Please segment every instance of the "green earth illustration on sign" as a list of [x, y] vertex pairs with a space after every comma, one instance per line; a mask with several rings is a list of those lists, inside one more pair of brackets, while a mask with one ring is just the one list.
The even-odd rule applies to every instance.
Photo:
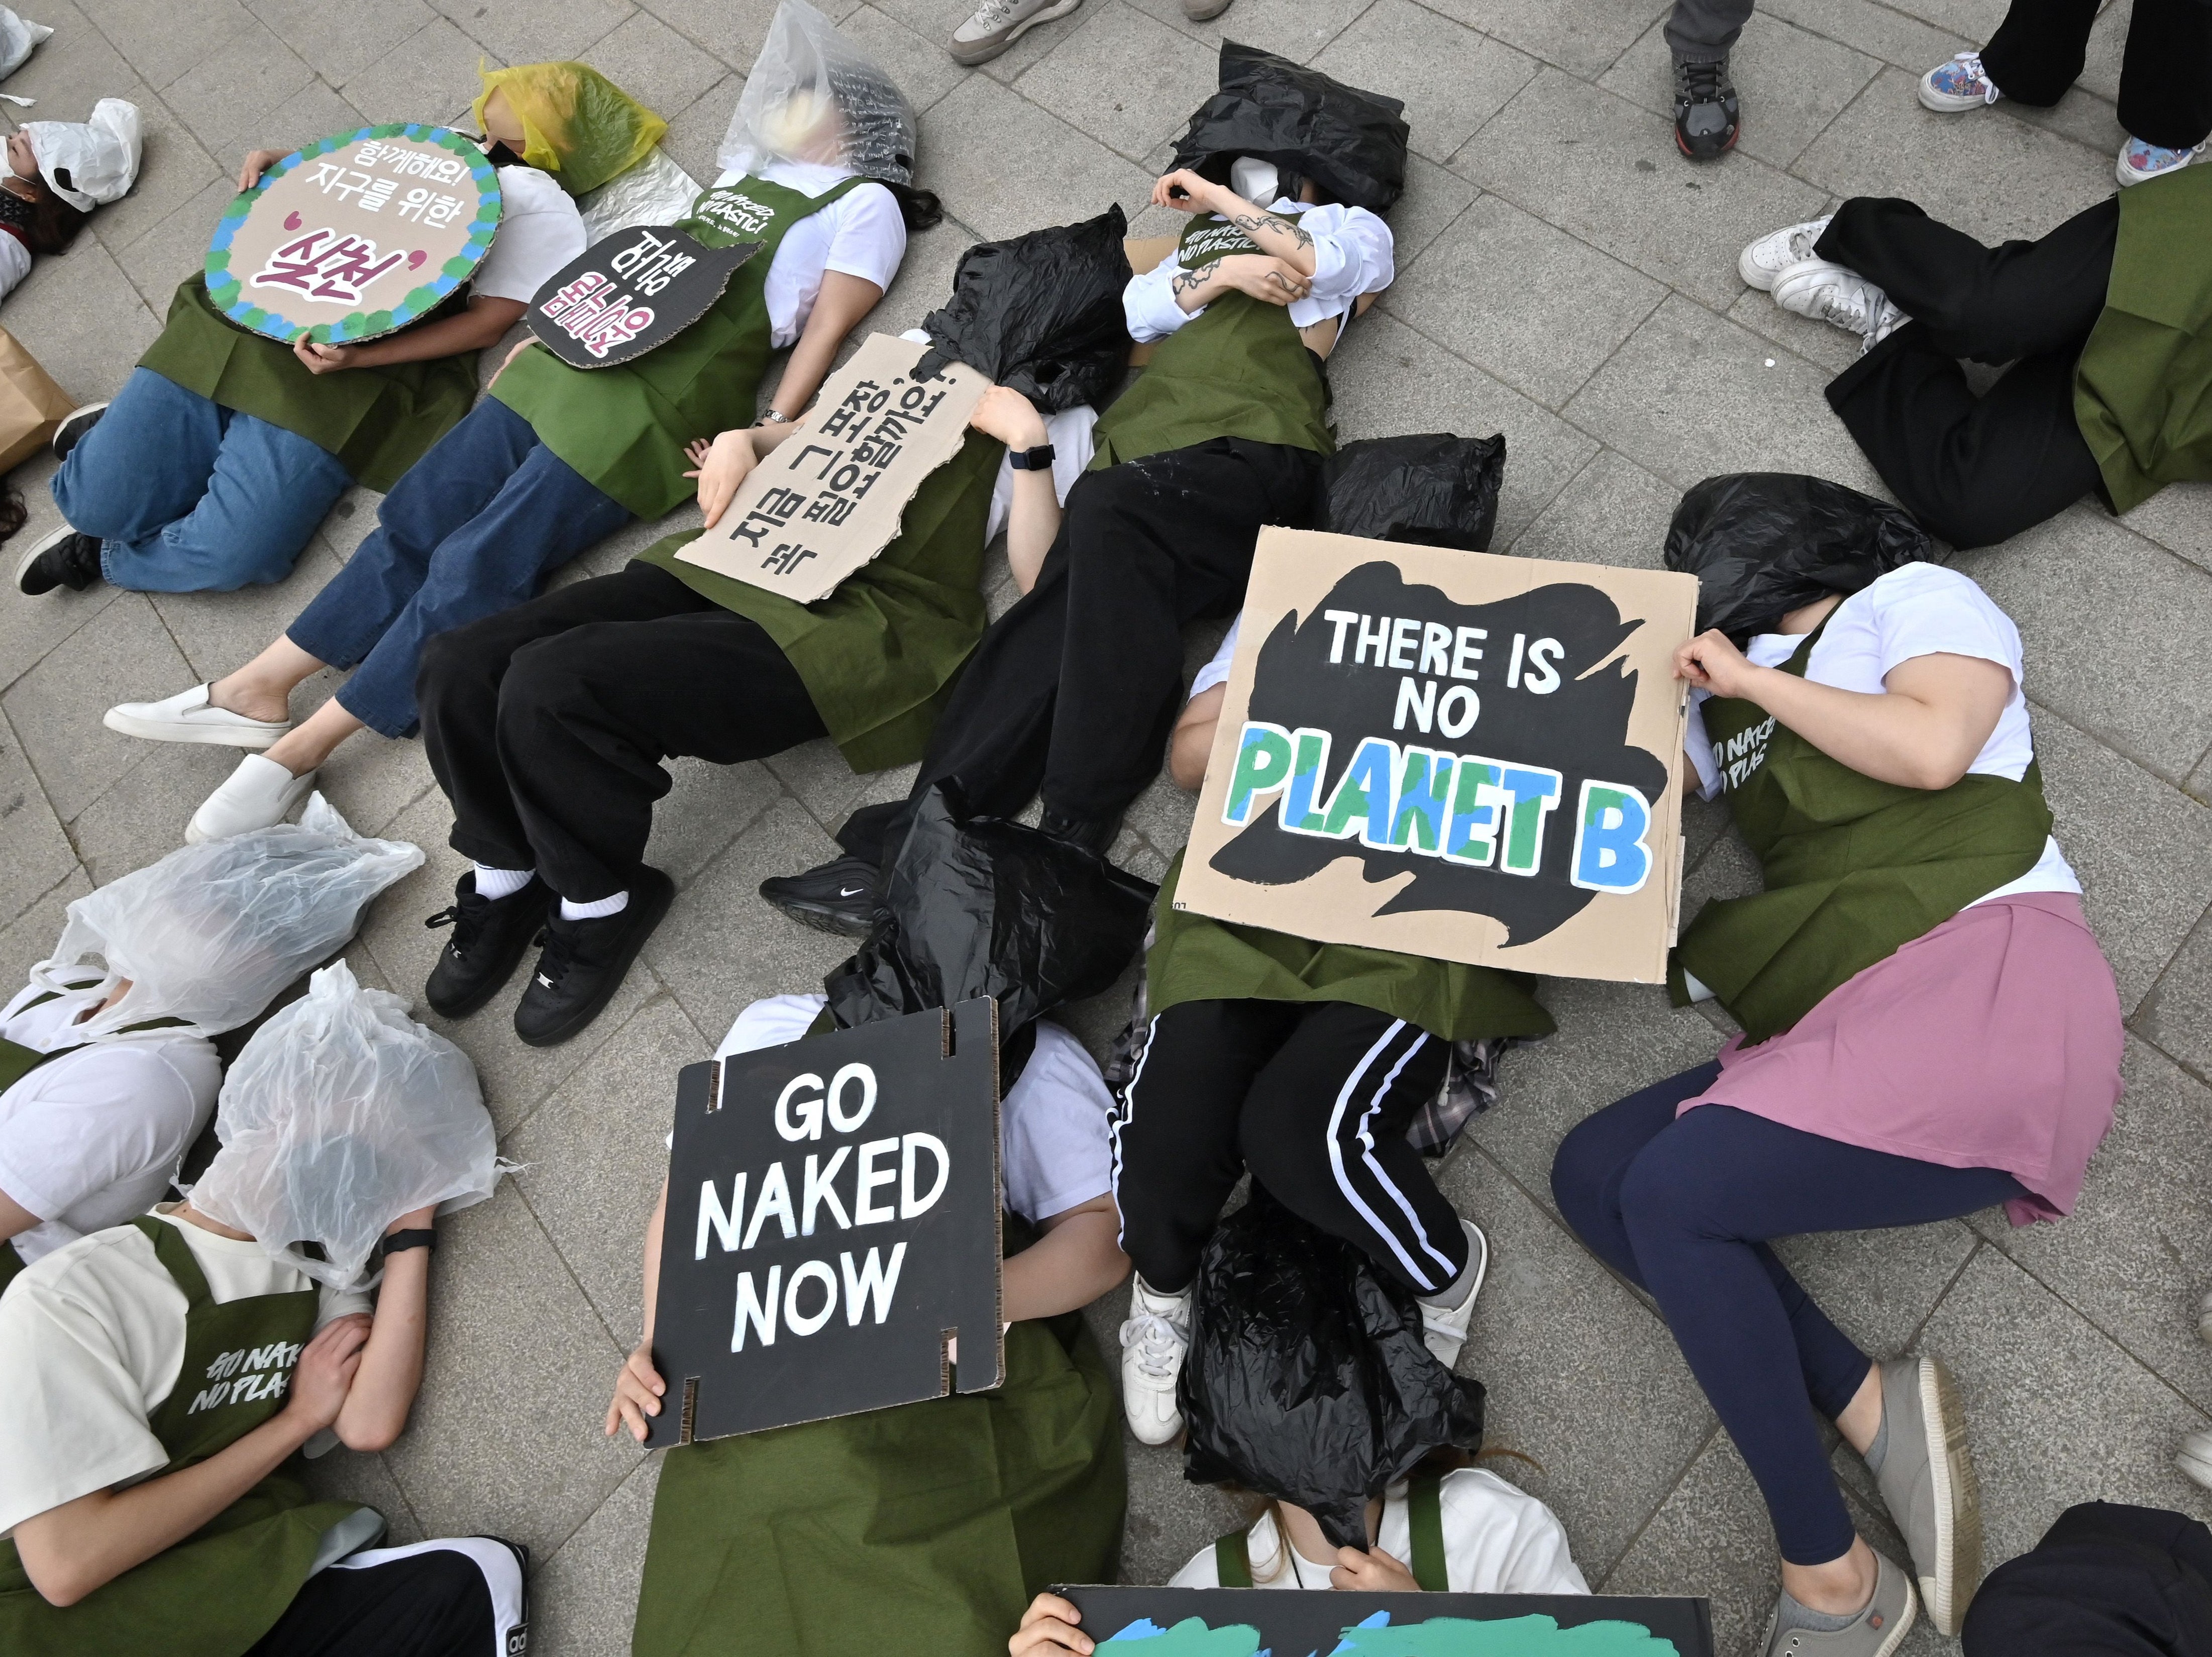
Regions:
[[1242, 1623], [1213, 1629], [1196, 1617], [1165, 1628], [1142, 1618], [1099, 1644], [1097, 1652], [1118, 1657], [1680, 1657], [1674, 1644], [1638, 1624], [1615, 1620], [1598, 1621], [1564, 1629], [1550, 1616], [1533, 1615], [1496, 1620], [1442, 1618], [1392, 1627], [1388, 1611], [1380, 1611], [1358, 1625], [1342, 1630], [1340, 1642], [1327, 1653], [1274, 1653], [1261, 1646], [1259, 1630]]

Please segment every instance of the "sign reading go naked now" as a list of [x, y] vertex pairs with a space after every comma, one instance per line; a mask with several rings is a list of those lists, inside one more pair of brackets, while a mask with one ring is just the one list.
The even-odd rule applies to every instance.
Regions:
[[1672, 652], [1691, 636], [1698, 583], [1686, 574], [1514, 558], [1270, 527], [1261, 531], [1231, 676], [1175, 900], [1179, 909], [1307, 938], [1548, 974], [1660, 982], [1676, 926], [1681, 867], [1678, 806], [1686, 695], [1672, 673]]

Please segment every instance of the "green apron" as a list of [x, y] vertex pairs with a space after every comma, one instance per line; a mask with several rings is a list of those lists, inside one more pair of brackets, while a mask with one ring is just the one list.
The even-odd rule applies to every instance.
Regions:
[[[1407, 1563], [1419, 1590], [1429, 1592], [1449, 1592], [1448, 1560], [1443, 1534], [1441, 1508], [1441, 1475], [1425, 1469], [1416, 1471], [1409, 1478], [1407, 1494], [1411, 1557]], [[1218, 1587], [1250, 1589], [1255, 1584], [1249, 1554], [1249, 1530], [1237, 1530], [1217, 1539], [1215, 1547]], [[1288, 1549], [1288, 1540], [1279, 1530], [1279, 1545]]]
[[[2034, 762], [2021, 780], [1972, 774], [1937, 792], [1874, 780], [1827, 756], [1746, 698], [1715, 698], [1703, 703], [1703, 715], [1736, 826], [1762, 865], [1765, 889], [1756, 895], [1708, 901], [1682, 934], [1669, 968], [1669, 990], [1676, 1005], [1689, 1004], [1685, 972], [1702, 980], [1754, 1043], [1789, 1029], [1835, 988], [1990, 892], [2027, 873], [2041, 857], [2053, 823]], [[1782, 670], [1802, 677], [1820, 628], [1795, 651]]]
[[[203, 398], [301, 436], [335, 457], [357, 484], [387, 493], [401, 475], [465, 416], [474, 404], [477, 387], [476, 353], [314, 375], [298, 361], [292, 348], [234, 325], [215, 308], [198, 271], [176, 289], [163, 331], [137, 364]], [[465, 304], [465, 288], [424, 322], [455, 313]]]
[[[1214, 299], [1176, 331], [1156, 343], [1152, 358], [1133, 386], [1106, 410], [1095, 427], [1092, 470], [1226, 436], [1296, 447], [1328, 456], [1336, 445], [1328, 421], [1329, 391], [1320, 359], [1304, 343], [1285, 307], [1274, 306], [1232, 289]], [[1239, 230], [1198, 215], [1183, 232], [1177, 257], [1183, 268], [1195, 270], [1230, 254], [1262, 251]]]
[[679, 560], [676, 553], [702, 531], [671, 536], [638, 555], [720, 607], [751, 619], [768, 633], [797, 671], [825, 728], [854, 772], [872, 771], [918, 761], [959, 673], [988, 620], [980, 585], [992, 493], [1005, 450], [1000, 442], [971, 429], [957, 456], [928, 476], [905, 509], [899, 534], [884, 551], [823, 599], [808, 605]]
[[1374, 1009], [1448, 1041], [1550, 1035], [1556, 1026], [1533, 997], [1534, 978], [1487, 968], [1358, 946], [1316, 943], [1273, 931], [1221, 922], [1181, 909], [1173, 901], [1184, 855], [1179, 851], [1160, 888], [1146, 963], [1147, 1012], [1153, 1017], [1182, 1002], [1234, 999], [1348, 1003]]
[[[278, 1469], [192, 1536], [122, 1575], [72, 1607], [53, 1607], [30, 1585], [12, 1539], [0, 1540], [0, 1652], [20, 1657], [238, 1657], [277, 1622], [311, 1571], [325, 1532], [358, 1510], [355, 1503], [309, 1502], [295, 1460]], [[131, 1223], [145, 1234], [187, 1301], [184, 1356], [174, 1387], [152, 1413], [148, 1424], [171, 1457], [160, 1473], [172, 1473], [210, 1458], [273, 1417], [283, 1407], [291, 1371], [315, 1326], [319, 1296], [314, 1289], [216, 1302], [187, 1242], [168, 1222], [145, 1216]]]
[[717, 303], [674, 338], [629, 362], [587, 370], [574, 368], [544, 349], [524, 350], [498, 377], [490, 394], [528, 420], [543, 442], [583, 477], [641, 519], [661, 517], [696, 495], [684, 445], [756, 422], [758, 386], [773, 349], [764, 285], [780, 244], [791, 228], [870, 179], [849, 178], [817, 198], [753, 176], [703, 193], [677, 226], [710, 248], [759, 240], [762, 248], [737, 269]]
[[2124, 513], [2171, 483], [2212, 478], [2212, 167], [2194, 167], [2119, 192], [2119, 229], [2106, 303], [2075, 368], [2074, 396], [2077, 422], [2099, 466], [2112, 509]]

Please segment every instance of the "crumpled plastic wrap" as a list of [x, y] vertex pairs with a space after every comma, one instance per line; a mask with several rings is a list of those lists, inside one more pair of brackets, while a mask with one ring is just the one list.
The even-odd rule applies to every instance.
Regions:
[[651, 153], [666, 130], [666, 122], [588, 65], [576, 63], [547, 63], [478, 71], [483, 86], [471, 110], [477, 132], [483, 131], [486, 106], [494, 92], [503, 92], [525, 130], [524, 161], [550, 174], [573, 197], [583, 196], [625, 172]]
[[1366, 440], [1343, 446], [1324, 465], [1322, 483], [1322, 501], [1316, 528], [1346, 535], [1478, 551], [1487, 550], [1492, 535], [1505, 463], [1505, 440], [1502, 434], [1481, 440], [1443, 434]]
[[1273, 163], [1285, 194], [1296, 195], [1297, 179], [1310, 177], [1320, 185], [1324, 198], [1385, 214], [1404, 191], [1410, 131], [1401, 100], [1349, 87], [1319, 71], [1268, 52], [1224, 39], [1219, 51], [1218, 90], [1195, 112], [1171, 159], [1170, 168], [1187, 168], [1215, 183], [1229, 184], [1231, 164], [1242, 155]]
[[645, 158], [578, 202], [589, 246], [631, 226], [670, 225], [689, 215], [702, 189], [664, 149], [655, 149]]
[[1125, 368], [1131, 344], [1121, 296], [1128, 279], [1126, 216], [1117, 204], [1091, 220], [970, 246], [957, 265], [952, 298], [922, 324], [935, 349], [917, 368], [916, 378], [930, 377], [940, 355], [965, 363], [993, 381], [1019, 391], [1046, 415], [1106, 400]]
[[[0, 79], [5, 78], [25, 63], [37, 46], [54, 33], [52, 27], [27, 20], [8, 7], [0, 6]], [[36, 100], [24, 100], [27, 104]]]
[[777, 159], [839, 167], [862, 176], [902, 185], [913, 182], [919, 127], [912, 106], [889, 76], [872, 58], [805, 0], [781, 0], [763, 46], [748, 76], [717, 159], [726, 171], [757, 174], [764, 165]]

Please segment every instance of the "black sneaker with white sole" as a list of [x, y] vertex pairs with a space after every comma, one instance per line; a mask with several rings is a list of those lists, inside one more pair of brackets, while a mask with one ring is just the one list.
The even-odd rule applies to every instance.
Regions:
[[1725, 55], [1715, 60], [1687, 61], [1677, 58], [1674, 62], [1675, 135], [1680, 152], [1692, 160], [1713, 160], [1734, 147], [1739, 136], [1741, 117], [1739, 99], [1730, 79], [1729, 59]]
[[50, 441], [51, 451], [57, 460], [63, 460], [90, 429], [98, 422], [110, 405], [109, 402], [102, 401], [77, 408], [62, 419]]
[[571, 920], [562, 918], [557, 903], [548, 912], [539, 940], [543, 950], [514, 1012], [514, 1029], [526, 1044], [546, 1047], [568, 1041], [585, 1029], [613, 998], [641, 950], [670, 909], [674, 892], [672, 881], [660, 871], [641, 865], [631, 880], [626, 907], [612, 916]]
[[103, 580], [100, 539], [81, 533], [65, 525], [40, 538], [19, 561], [15, 573], [17, 590], [27, 596], [41, 596], [62, 586], [81, 592]]
[[460, 1020], [477, 1011], [504, 986], [544, 924], [553, 894], [535, 875], [523, 889], [495, 901], [477, 895], [474, 871], [470, 871], [455, 883], [455, 904], [425, 920], [426, 928], [453, 928], [428, 977], [424, 992], [426, 1003], [442, 1017]]
[[865, 938], [873, 929], [882, 874], [877, 864], [856, 856], [845, 856], [796, 876], [775, 877], [763, 881], [758, 889], [762, 897], [800, 923], [817, 930], [847, 937]]

